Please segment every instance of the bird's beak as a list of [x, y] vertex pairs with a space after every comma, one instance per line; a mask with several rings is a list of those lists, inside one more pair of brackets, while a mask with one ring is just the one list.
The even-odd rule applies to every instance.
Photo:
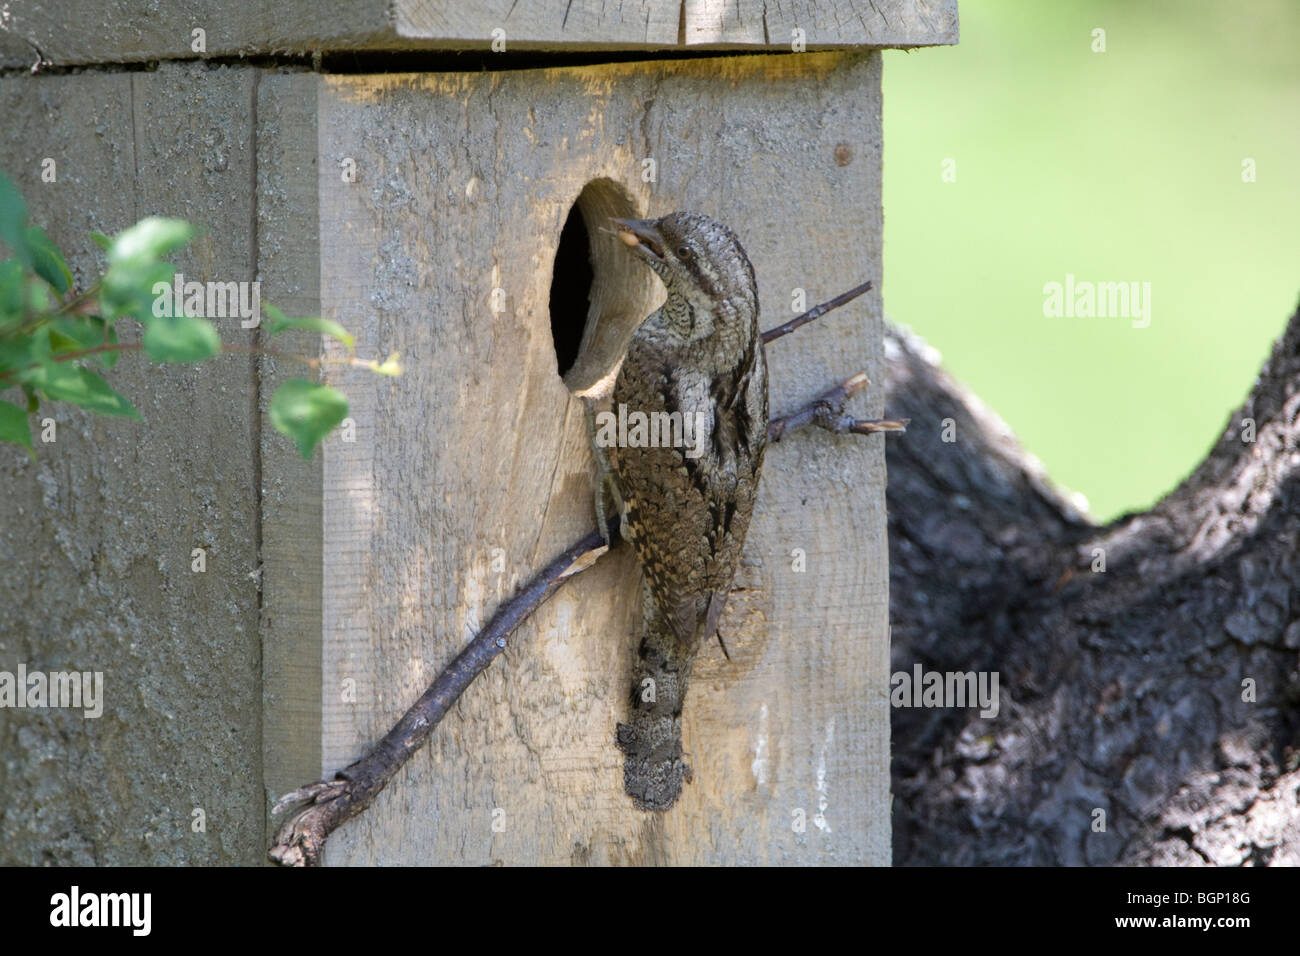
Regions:
[[611, 218], [611, 222], [616, 228], [616, 235], [623, 243], [643, 258], [651, 262], [664, 262], [663, 239], [657, 228], [657, 223], [652, 220], [638, 220]]

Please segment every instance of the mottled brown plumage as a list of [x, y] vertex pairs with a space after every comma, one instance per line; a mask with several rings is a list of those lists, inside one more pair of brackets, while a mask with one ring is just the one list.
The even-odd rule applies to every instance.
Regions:
[[636, 329], [613, 390], [614, 407], [647, 414], [676, 413], [703, 428], [681, 447], [610, 447], [606, 483], [621, 520], [621, 534], [632, 544], [644, 573], [644, 630], [633, 684], [629, 719], [618, 727], [618, 742], [625, 755], [625, 789], [642, 809], [664, 810], [672, 806], [690, 772], [682, 758], [680, 717], [693, 657], [703, 641], [714, 636], [741, 554], [754, 506], [767, 438], [768, 408], [766, 369], [759, 329], [757, 290], [752, 266], [735, 235], [720, 222], [698, 214], [674, 213], [654, 221], [615, 220], [621, 239], [661, 277], [668, 292], [667, 301]]

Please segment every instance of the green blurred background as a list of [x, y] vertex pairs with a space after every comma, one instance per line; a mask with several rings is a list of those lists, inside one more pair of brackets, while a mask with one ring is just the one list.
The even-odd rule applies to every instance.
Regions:
[[[1094, 519], [1103, 520], [1153, 504], [1201, 460], [1249, 389], [1257, 370], [1300, 299], [1300, 0], [1129, 0], [961, 0], [959, 46], [884, 54], [885, 305], [890, 320], [912, 328], [939, 349], [949, 370], [1003, 417], [1059, 484], [1086, 496]], [[1046, 318], [1043, 285], [1072, 273], [1078, 280], [1151, 282], [1151, 324], [1137, 329], [1125, 318]], [[1243, 159], [1254, 159], [1256, 182], [1243, 182]], [[1097, 28], [1105, 30], [1105, 52], [1092, 52]], [[955, 182], [941, 178], [946, 159], [954, 160]]]

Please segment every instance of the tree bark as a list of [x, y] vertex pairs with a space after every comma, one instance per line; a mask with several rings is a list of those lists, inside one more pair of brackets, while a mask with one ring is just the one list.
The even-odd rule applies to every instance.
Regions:
[[1000, 677], [1001, 709], [991, 720], [970, 709], [893, 709], [894, 856], [900, 865], [1300, 865], [1300, 556], [1300, 311], [1290, 321], [1248, 396], [1198, 469], [1153, 508], [1097, 527], [1072, 508], [997, 418], [935, 365], [923, 343], [904, 332], [890, 331], [888, 413], [912, 419], [907, 438], [887, 447], [893, 671], [992, 671]]

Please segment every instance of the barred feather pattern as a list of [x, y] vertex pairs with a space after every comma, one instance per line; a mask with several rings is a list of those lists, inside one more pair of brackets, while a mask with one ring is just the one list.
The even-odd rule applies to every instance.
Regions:
[[692, 244], [689, 268], [656, 267], [668, 290], [668, 301], [637, 328], [614, 387], [614, 404], [645, 413], [677, 413], [702, 429], [682, 446], [610, 448], [611, 471], [623, 536], [631, 543], [643, 572], [643, 629], [632, 676], [628, 720], [617, 727], [617, 742], [625, 757], [624, 788], [641, 809], [665, 810], [674, 805], [691, 773], [682, 750], [681, 716], [693, 660], [702, 643], [715, 635], [741, 554], [755, 504], [766, 444], [768, 405], [766, 364], [758, 328], [757, 288], [748, 258], [730, 230], [708, 217], [677, 214], [658, 221], [667, 248]]

